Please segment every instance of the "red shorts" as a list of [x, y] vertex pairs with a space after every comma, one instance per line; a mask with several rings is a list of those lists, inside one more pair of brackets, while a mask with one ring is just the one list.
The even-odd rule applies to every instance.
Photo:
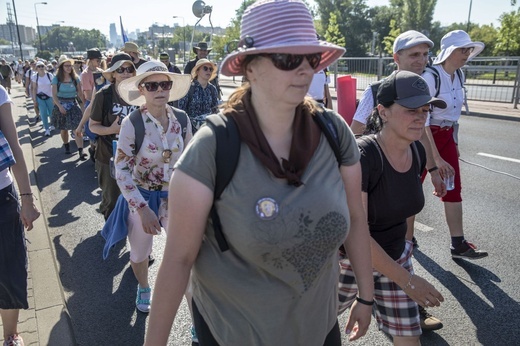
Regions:
[[[448, 191], [446, 195], [440, 199], [445, 202], [462, 202], [461, 193], [461, 180], [459, 162], [457, 151], [457, 147], [453, 137], [453, 127], [446, 127], [442, 128], [438, 126], [430, 126], [431, 131], [438, 151], [441, 157], [455, 169], [455, 179], [454, 177], [455, 186], [454, 190]], [[427, 172], [425, 169], [422, 176], [423, 181]]]

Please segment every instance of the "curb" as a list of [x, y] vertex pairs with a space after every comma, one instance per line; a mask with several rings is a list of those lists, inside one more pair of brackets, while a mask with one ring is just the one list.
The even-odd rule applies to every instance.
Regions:
[[62, 285], [59, 277], [55, 253], [53, 249], [39, 188], [37, 174], [35, 170], [36, 165], [32, 142], [32, 135], [30, 121], [28, 114], [25, 95], [21, 86], [12, 87], [13, 113], [17, 127], [20, 142], [29, 174], [31, 186], [35, 198], [35, 202], [42, 215], [35, 221], [33, 230], [26, 232], [29, 276], [28, 286], [29, 292], [29, 309], [20, 311], [19, 330], [23, 337], [26, 344], [55, 345], [76, 345], [71, 320], [67, 308]]

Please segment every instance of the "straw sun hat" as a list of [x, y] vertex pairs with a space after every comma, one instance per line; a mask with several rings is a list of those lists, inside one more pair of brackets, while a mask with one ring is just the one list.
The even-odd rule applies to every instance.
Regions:
[[240, 38], [238, 50], [228, 55], [222, 63], [221, 68], [221, 73], [228, 76], [243, 75], [241, 64], [247, 55], [255, 55], [263, 53], [309, 54], [322, 53], [321, 61], [314, 71], [320, 71], [331, 64], [345, 53], [345, 48], [323, 41], [318, 40], [312, 17], [306, 5], [300, 0], [265, 0], [256, 2], [247, 8], [242, 17]]
[[191, 75], [192, 79], [195, 79], [198, 69], [204, 65], [208, 65], [214, 68], [211, 76], [209, 80], [210, 81], [216, 78], [217, 76], [217, 65], [209, 60], [207, 59], [199, 59], [196, 64], [193, 68], [191, 72]]
[[150, 75], [160, 74], [168, 76], [169, 80], [173, 81], [173, 85], [169, 92], [169, 97], [168, 102], [174, 101], [180, 99], [188, 92], [191, 82], [190, 75], [183, 75], [169, 72], [164, 63], [157, 61], [150, 61], [142, 64], [136, 71], [136, 75], [121, 82], [118, 86], [118, 93], [125, 102], [131, 105], [137, 105], [139, 106], [145, 103], [145, 98], [138, 89], [139, 83]]

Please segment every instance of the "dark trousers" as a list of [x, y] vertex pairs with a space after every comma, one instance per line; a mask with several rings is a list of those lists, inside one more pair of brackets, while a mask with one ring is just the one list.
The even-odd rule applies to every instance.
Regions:
[[[198, 340], [200, 346], [219, 346], [219, 345], [213, 336], [208, 326], [204, 320], [197, 307], [194, 300], [192, 298], [192, 309], [194, 324]], [[326, 337], [325, 341], [323, 346], [341, 346], [341, 335], [338, 322], [336, 320], [336, 323], [332, 329]]]
[[110, 174], [110, 165], [102, 163], [98, 160], [96, 160], [95, 165], [97, 173], [99, 186], [102, 191], [101, 195], [102, 199], [99, 207], [100, 211], [104, 216], [106, 221], [114, 208], [118, 198], [120, 194], [120, 190], [115, 179], [112, 178]]
[[27, 292], [27, 257], [24, 228], [20, 216], [20, 207], [18, 201], [18, 196], [13, 183], [0, 191], [0, 309], [28, 309]]

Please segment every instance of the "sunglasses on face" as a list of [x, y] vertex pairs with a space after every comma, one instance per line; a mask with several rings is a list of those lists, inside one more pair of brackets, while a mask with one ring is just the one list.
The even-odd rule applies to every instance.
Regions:
[[118, 74], [123, 74], [125, 71], [129, 73], [133, 73], [135, 70], [136, 69], [132, 66], [127, 66], [129, 67], [120, 67], [115, 70], [115, 72], [120, 73]]
[[66, 68], [70, 68], [73, 66], [69, 64], [65, 65], [64, 63], [63, 67]]
[[40, 65], [38, 66], [36, 67], [38, 68], [43, 68], [45, 67]]
[[274, 66], [279, 69], [285, 71], [290, 71], [295, 69], [299, 67], [305, 58], [307, 59], [311, 68], [316, 69], [319, 65], [321, 61], [322, 54], [318, 53], [302, 55], [288, 54], [275, 53], [273, 54], [259, 54], [262, 56], [270, 58]]
[[461, 53], [464, 54], [470, 54], [474, 51], [475, 47], [468, 47], [466, 48], [460, 48]]
[[200, 68], [205, 72], [210, 71], [208, 72], [213, 72], [214, 68], [213, 70], [213, 67], [203, 66]]
[[171, 89], [173, 84], [173, 81], [163, 81], [159, 82], [146, 82], [141, 84], [141, 86], [145, 88], [149, 92], [153, 92], [157, 91], [159, 86], [160, 86], [162, 90], [166, 90], [166, 91]]

